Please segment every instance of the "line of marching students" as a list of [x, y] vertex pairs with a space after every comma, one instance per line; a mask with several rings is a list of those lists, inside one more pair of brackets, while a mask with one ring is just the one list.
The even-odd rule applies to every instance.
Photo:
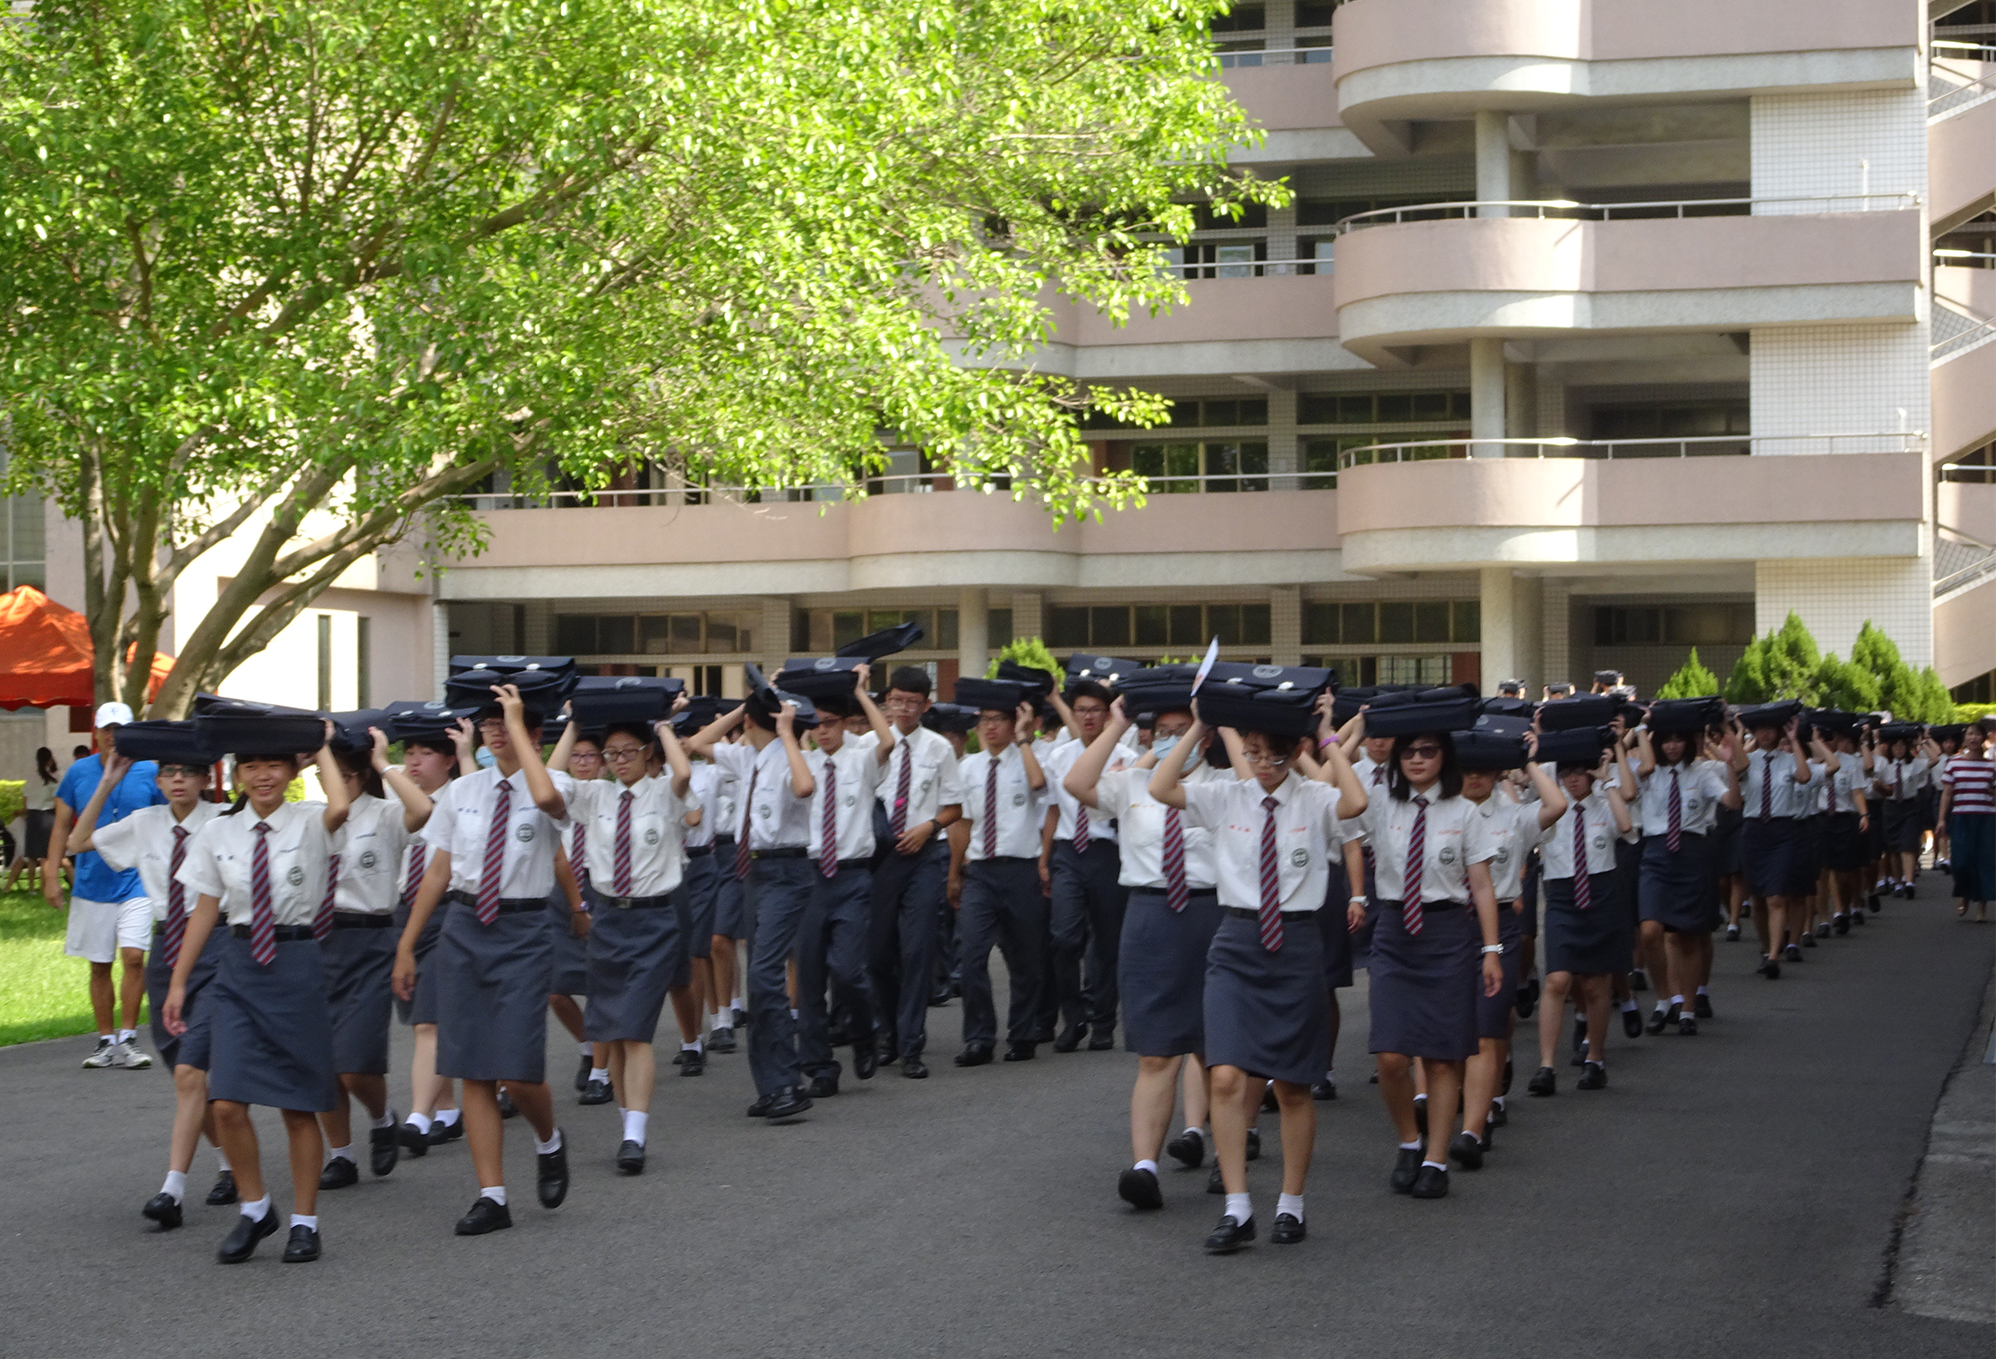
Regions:
[[[331, 716], [204, 696], [191, 723], [129, 723], [69, 841], [140, 873], [157, 918], [149, 975], [155, 1041], [175, 1076], [167, 1179], [142, 1212], [164, 1230], [180, 1226], [194, 1152], [205, 1133], [222, 1168], [206, 1202], [240, 1209], [219, 1258], [238, 1264], [284, 1223], [265, 1184], [249, 1105], [281, 1110], [294, 1194], [284, 1261], [320, 1257], [317, 1196], [358, 1182], [357, 1104], [373, 1176], [458, 1138], [468, 1143], [478, 1193], [454, 1230], [475, 1236], [512, 1226], [502, 1126], [517, 1114], [533, 1132], [536, 1200], [557, 1208], [569, 1192], [569, 1148], [545, 1067], [550, 1012], [578, 1043], [577, 1102], [618, 1107], [617, 1170], [644, 1173], [660, 1020], [672, 1010], [680, 1077], [696, 1077], [746, 1029], [754, 1118], [788, 1122], [838, 1092], [847, 1045], [852, 1077], [926, 1078], [927, 1010], [962, 995], [962, 1069], [997, 1061], [1001, 1036], [989, 954], [1006, 961], [1005, 1062], [1122, 1044], [1138, 1057], [1120, 1197], [1138, 1211], [1163, 1206], [1162, 1158], [1202, 1168], [1224, 1207], [1205, 1249], [1232, 1253], [1259, 1236], [1247, 1167], [1260, 1153], [1259, 1112], [1277, 1112], [1283, 1171], [1268, 1240], [1301, 1243], [1317, 1102], [1336, 1098], [1340, 992], [1366, 971], [1374, 1073], [1395, 1137], [1390, 1189], [1420, 1200], [1446, 1196], [1451, 1168], [1479, 1170], [1507, 1116], [1516, 1023], [1538, 1017], [1533, 1096], [1554, 1096], [1567, 1004], [1580, 1091], [1607, 1086], [1611, 1032], [1692, 1035], [1710, 1017], [1714, 935], [1755, 929], [1767, 979], [1911, 890], [1927, 835], [1954, 873], [1961, 914], [1996, 895], [1996, 806], [1983, 726], [1929, 729], [1787, 703], [1730, 711], [1717, 697], [1638, 704], [1606, 674], [1591, 694], [1528, 704], [1514, 684], [1483, 700], [1467, 687], [1334, 689], [1330, 671], [1267, 665], [1161, 666], [1077, 655], [1064, 678], [1007, 664], [933, 704], [926, 670], [902, 665], [872, 698], [871, 665], [920, 638], [912, 624], [764, 676], [749, 666], [745, 701], [689, 700], [676, 680], [579, 676], [567, 657], [457, 657], [443, 699]], [[157, 759], [165, 803], [99, 828], [105, 796], [132, 759]], [[390, 1023], [414, 1030], [406, 1117], [388, 1091]], [[231, 758], [237, 795], [226, 807], [202, 798], [214, 764]], [[305, 764], [315, 764], [324, 801], [288, 800]], [[1647, 1021], [1633, 992], [1655, 990]]]

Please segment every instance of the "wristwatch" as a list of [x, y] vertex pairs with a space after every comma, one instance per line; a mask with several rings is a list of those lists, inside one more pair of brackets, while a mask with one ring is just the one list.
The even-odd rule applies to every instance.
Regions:
[[1505, 950], [1502, 944], [1491, 945], [1487, 944], [1481, 947], [1481, 953], [1486, 955], [1493, 954], [1500, 954]]

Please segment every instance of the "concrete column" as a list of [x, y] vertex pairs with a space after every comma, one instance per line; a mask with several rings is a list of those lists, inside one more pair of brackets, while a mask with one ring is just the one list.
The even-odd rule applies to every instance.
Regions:
[[1481, 651], [1484, 689], [1493, 695], [1499, 682], [1512, 677], [1524, 681], [1528, 697], [1537, 698], [1545, 667], [1538, 653], [1543, 629], [1540, 582], [1508, 567], [1484, 567], [1480, 574]]
[[761, 634], [756, 640], [762, 660], [761, 664], [766, 676], [778, 673], [790, 653], [792, 617], [792, 601], [787, 597], [764, 597], [761, 601]]
[[1300, 586], [1274, 586], [1270, 591], [1271, 633], [1271, 660], [1277, 665], [1297, 665], [1301, 663], [1302, 638]]
[[1540, 684], [1561, 680], [1578, 683], [1577, 677], [1568, 673], [1571, 660], [1570, 635], [1570, 589], [1564, 581], [1545, 579], [1543, 583], [1543, 594], [1541, 635], [1543, 639], [1543, 667]]
[[988, 620], [989, 594], [986, 589], [966, 587], [958, 591], [958, 672], [960, 676], [982, 676], [988, 664], [990, 653]]
[[449, 669], [448, 662], [451, 651], [449, 603], [442, 599], [433, 599], [431, 607], [431, 663], [434, 697], [442, 699]]
[[[1502, 338], [1472, 338], [1470, 342], [1471, 434], [1475, 440], [1499, 440], [1506, 437], [1506, 378]], [[1472, 444], [1471, 455], [1479, 457], [1500, 457], [1505, 454], [1502, 444]]]
[[1038, 591], [1015, 591], [1011, 596], [1013, 635], [1015, 639], [1024, 639], [1043, 635], [1043, 597]]
[[1505, 408], [1505, 430], [1507, 438], [1530, 438], [1536, 436], [1536, 385], [1533, 366], [1522, 363], [1505, 363], [1504, 368]]
[[[1514, 198], [1511, 190], [1512, 164], [1508, 115], [1500, 111], [1484, 110], [1475, 114], [1476, 198], [1483, 202], [1501, 202]], [[1502, 208], [1484, 208], [1478, 216], [1507, 217], [1510, 211]]]

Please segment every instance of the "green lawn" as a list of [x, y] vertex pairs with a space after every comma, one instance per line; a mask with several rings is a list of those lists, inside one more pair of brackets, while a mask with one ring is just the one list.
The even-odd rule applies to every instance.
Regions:
[[0, 1045], [88, 1033], [94, 1026], [87, 993], [88, 963], [62, 954], [66, 916], [49, 908], [38, 893], [18, 892], [0, 894]]

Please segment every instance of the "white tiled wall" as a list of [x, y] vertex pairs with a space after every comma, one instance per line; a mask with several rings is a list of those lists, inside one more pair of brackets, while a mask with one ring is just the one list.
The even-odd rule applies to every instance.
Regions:
[[1821, 649], [1848, 658], [1854, 639], [1865, 620], [1872, 622], [1896, 643], [1905, 661], [1916, 669], [1932, 663], [1932, 578], [1929, 558], [1822, 559], [1759, 562], [1756, 575], [1756, 633], [1763, 635], [1782, 626], [1791, 608], [1800, 616]]
[[[1929, 363], [1926, 331], [1920, 324], [1894, 325], [1837, 325], [1758, 328], [1751, 333], [1750, 388], [1752, 432], [1757, 438], [1812, 434], [1897, 434], [1925, 432], [1929, 426]], [[1799, 438], [1794, 443], [1758, 444], [1756, 451], [1782, 453], [1892, 451], [1889, 441], [1875, 447], [1840, 441], [1833, 448]]]
[[[1834, 195], [1925, 194], [1927, 167], [1925, 91], [1913, 88], [1856, 92], [1836, 91], [1754, 96], [1751, 102], [1752, 193], [1756, 199]], [[1755, 207], [1756, 213], [1823, 212], [1822, 204], [1762, 204]], [[1839, 205], [1837, 210], [1860, 210], [1856, 202]]]

